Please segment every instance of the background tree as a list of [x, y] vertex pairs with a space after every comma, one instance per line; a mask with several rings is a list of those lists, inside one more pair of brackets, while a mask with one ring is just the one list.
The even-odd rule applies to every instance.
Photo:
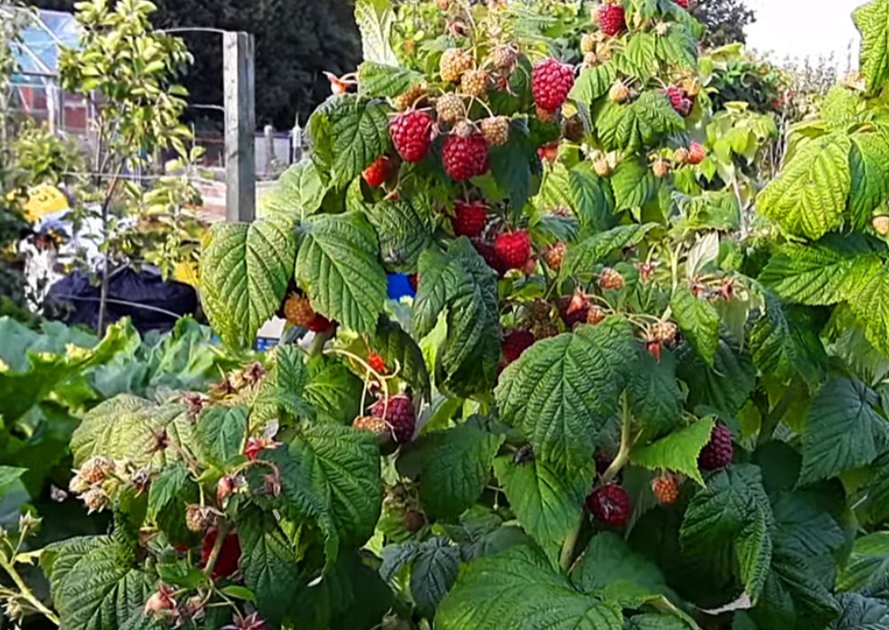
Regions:
[[[342, 74], [355, 67], [360, 60], [360, 44], [352, 12], [352, 4], [347, 0], [261, 0], [245, 3], [233, 0], [156, 0], [158, 10], [151, 19], [158, 28], [203, 27], [252, 32], [256, 38], [257, 121], [261, 124], [270, 123], [280, 129], [290, 128], [299, 112], [304, 120], [312, 110], [329, 95], [329, 84], [322, 71]], [[194, 103], [220, 105], [223, 99], [221, 39], [218, 35], [197, 33], [183, 36], [196, 61], [183, 81]], [[76, 0], [31, 0], [32, 4], [48, 9], [72, 11]], [[221, 126], [221, 117], [214, 117], [213, 122]]]
[[743, 0], [698, 0], [692, 14], [706, 27], [706, 34], [703, 41], [707, 46], [719, 46], [734, 42], [746, 42], [746, 28], [755, 21], [755, 13], [746, 6]]

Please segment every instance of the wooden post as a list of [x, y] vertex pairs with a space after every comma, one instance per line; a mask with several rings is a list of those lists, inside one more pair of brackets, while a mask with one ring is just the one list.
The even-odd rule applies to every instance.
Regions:
[[227, 220], [231, 222], [250, 222], [255, 219], [256, 199], [255, 130], [255, 89], [254, 40], [251, 34], [240, 32], [225, 32], [224, 37], [224, 83], [226, 184], [227, 188], [226, 211]]

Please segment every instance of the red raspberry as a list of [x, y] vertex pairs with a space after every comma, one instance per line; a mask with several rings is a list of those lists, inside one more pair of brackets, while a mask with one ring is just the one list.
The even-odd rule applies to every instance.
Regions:
[[531, 87], [534, 100], [537, 106], [548, 111], [558, 110], [566, 101], [575, 81], [573, 67], [560, 63], [557, 59], [550, 58], [536, 64], [532, 70]]
[[432, 132], [434, 120], [430, 114], [424, 111], [415, 110], [394, 116], [390, 123], [390, 133], [396, 149], [404, 161], [414, 163], [423, 160], [429, 151], [432, 143]]
[[419, 277], [418, 274], [410, 274], [408, 278], [411, 285], [415, 293], [417, 292], [418, 288], [419, 281]]
[[[211, 574], [214, 579], [228, 577], [235, 573], [238, 569], [239, 560], [241, 555], [241, 549], [238, 537], [236, 533], [230, 533], [225, 539], [222, 544], [220, 552]], [[201, 555], [201, 566], [206, 566], [218, 536], [218, 529], [209, 530], [203, 540]]]
[[616, 36], [623, 32], [626, 28], [625, 10], [622, 6], [614, 4], [604, 4], [599, 8], [598, 15], [598, 23], [601, 30], [608, 36]]
[[688, 158], [688, 164], [697, 165], [704, 161], [707, 155], [707, 151], [704, 146], [697, 142], [692, 142], [689, 147]]
[[460, 182], [482, 175], [488, 171], [489, 163], [488, 143], [484, 136], [467, 126], [459, 126], [455, 132], [447, 137], [442, 148], [442, 159], [445, 170], [454, 181]]
[[531, 239], [527, 231], [523, 230], [519, 230], [514, 232], [501, 234], [497, 237], [494, 247], [497, 255], [503, 262], [507, 269], [519, 269], [523, 268], [530, 258], [532, 254], [532, 246]]
[[721, 423], [716, 425], [711, 437], [709, 443], [704, 447], [699, 456], [698, 461], [699, 467], [705, 471], [711, 471], [723, 469], [728, 467], [732, 464], [734, 451], [733, 446], [733, 439], [731, 431], [728, 427]]
[[308, 330], [318, 333], [326, 332], [333, 327], [333, 323], [322, 315], [316, 314], [312, 322], [307, 326]]
[[489, 267], [502, 276], [510, 269], [501, 258], [497, 252], [495, 247], [483, 241], [473, 240], [473, 244], [475, 248], [485, 261]]
[[377, 188], [387, 181], [392, 173], [392, 163], [388, 156], [382, 156], [363, 171], [363, 178], [370, 187]]
[[679, 496], [679, 479], [675, 475], [667, 474], [653, 480], [651, 485], [653, 493], [660, 504], [666, 506], [673, 505], [677, 500]]
[[566, 326], [569, 330], [573, 329], [576, 325], [587, 323], [590, 310], [590, 305], [587, 301], [583, 301], [579, 306], [573, 304], [574, 300], [572, 297], [566, 297], [559, 300], [559, 312], [562, 319]]
[[508, 365], [519, 359], [522, 354], [535, 343], [535, 337], [531, 332], [522, 330], [513, 330], [503, 337], [502, 343], [503, 365]]
[[604, 450], [597, 450], [594, 456], [597, 471], [599, 475], [603, 475], [610, 467], [614, 459], [614, 454]]
[[674, 0], [675, 3], [685, 9], [689, 9], [689, 0]]
[[368, 355], [367, 361], [368, 365], [376, 372], [380, 374], [385, 375], [387, 371], [386, 364], [384, 358], [380, 354], [376, 353], [372, 353]]
[[377, 436], [378, 443], [382, 446], [390, 444], [393, 438], [389, 424], [383, 419], [370, 416], [356, 418], [353, 422], [353, 428], [372, 433]]
[[487, 223], [487, 205], [480, 203], [469, 203], [458, 201], [455, 204], [455, 215], [451, 220], [454, 230], [456, 236], [466, 236], [472, 238], [480, 236], [484, 229]]
[[669, 99], [674, 110], [683, 117], [688, 117], [691, 113], [694, 104], [692, 99], [680, 87], [674, 86], [669, 86], [665, 92]]
[[624, 488], [614, 483], [609, 483], [595, 489], [586, 500], [587, 507], [598, 520], [611, 527], [623, 528], [628, 524], [632, 511], [632, 501]]
[[399, 444], [408, 443], [412, 440], [416, 426], [416, 417], [414, 407], [410, 398], [405, 395], [397, 395], [389, 398], [387, 407], [383, 398], [372, 406], [370, 415], [381, 418], [388, 422], [392, 430], [395, 440]]
[[555, 162], [558, 157], [559, 149], [559, 142], [553, 142], [542, 146], [538, 150], [538, 155], [541, 160], [551, 164]]

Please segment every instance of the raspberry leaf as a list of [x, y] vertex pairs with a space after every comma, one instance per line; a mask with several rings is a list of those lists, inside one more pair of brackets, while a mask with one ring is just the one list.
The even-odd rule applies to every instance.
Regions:
[[646, 614], [636, 615], [626, 620], [624, 626], [624, 630], [686, 630], [690, 627], [686, 621], [677, 617], [673, 617], [663, 614], [660, 615], [647, 613]]
[[850, 157], [851, 177], [851, 196], [849, 205], [854, 229], [864, 230], [870, 227], [874, 211], [882, 205], [889, 196], [889, 175], [883, 167], [889, 162], [889, 140], [883, 132], [857, 132], [851, 136], [852, 141]]
[[241, 559], [245, 585], [256, 595], [257, 602], [266, 617], [273, 622], [278, 623], [293, 612], [295, 599], [302, 588], [300, 567], [296, 560], [297, 550], [276, 519], [272, 514], [254, 510], [245, 515], [240, 521], [238, 535], [242, 552]]
[[827, 627], [830, 622], [838, 616], [839, 608], [835, 599], [802, 557], [796, 554], [776, 550], [773, 559], [771, 569], [761, 600], [750, 614], [762, 627], [786, 627], [794, 624], [807, 623], [814, 627]]
[[364, 211], [378, 238], [383, 260], [391, 271], [406, 273], [415, 270], [420, 254], [433, 243], [433, 213], [430, 207], [421, 205], [421, 199], [415, 198], [410, 201], [383, 202], [367, 206]]
[[849, 593], [841, 596], [836, 600], [841, 612], [840, 617], [834, 622], [832, 627], [838, 630], [854, 630], [860, 628], [878, 628], [889, 625], [889, 606], [884, 599], [873, 597], [867, 597], [857, 593]]
[[156, 519], [159, 513], [167, 507], [184, 489], [188, 481], [188, 472], [183, 464], [179, 463], [162, 470], [160, 474], [153, 480], [149, 488], [147, 515], [149, 519]]
[[606, 180], [599, 177], [593, 172], [591, 164], [584, 162], [572, 168], [568, 174], [567, 190], [569, 191], [573, 208], [582, 228], [590, 233], [601, 231], [609, 224], [612, 213], [613, 203], [612, 195]]
[[617, 70], [615, 62], [609, 62], [590, 68], [584, 68], [580, 74], [569, 96], [570, 99], [588, 106], [608, 92], [617, 77]]
[[373, 349], [382, 356], [388, 366], [400, 366], [399, 377], [409, 384], [427, 400], [431, 398], [431, 387], [429, 375], [421, 349], [409, 334], [397, 323], [381, 315], [373, 343]]
[[422, 543], [414, 543], [386, 547], [383, 551], [383, 562], [379, 572], [386, 582], [392, 582], [397, 574], [408, 567], [410, 578], [409, 583], [411, 596], [424, 616], [431, 619], [437, 607], [456, 580], [460, 566], [461, 550], [442, 537], [434, 537]]
[[837, 589], [843, 592], [863, 591], [878, 585], [889, 573], [889, 532], [875, 532], [857, 539], [854, 543], [848, 562], [837, 577]]
[[523, 122], [513, 121], [510, 126], [509, 139], [505, 145], [490, 147], [489, 151], [491, 172], [498, 185], [508, 196], [511, 204], [514, 208], [523, 208], [531, 195], [532, 165], [536, 164], [538, 160], [535, 147], [530, 141], [527, 125]]
[[809, 383], [818, 384], [824, 379], [826, 356], [822, 343], [815, 332], [817, 328], [810, 315], [801, 309], [785, 305], [771, 293], [765, 293], [765, 313], [755, 324], [750, 334], [751, 353], [755, 364], [760, 371], [771, 374], [782, 381], [788, 381], [798, 373]]
[[639, 160], [635, 158], [629, 158], [619, 165], [610, 180], [614, 195], [614, 208], [615, 212], [627, 210], [636, 210], [655, 197], [657, 190], [657, 182], [651, 171]]
[[873, 93], [878, 92], [889, 78], [889, 2], [885, 0], [875, 0], [856, 9], [853, 13], [853, 18], [862, 37], [862, 42], [860, 63], [862, 73], [867, 82], [868, 89]]
[[391, 65], [366, 61], [358, 67], [359, 91], [362, 96], [396, 98], [423, 80], [423, 75], [415, 71]]
[[357, 0], [355, 4], [355, 19], [361, 34], [363, 57], [365, 61], [394, 66], [398, 66], [399, 62], [396, 54], [390, 42], [394, 23], [394, 17], [391, 0]]
[[639, 79], [642, 84], [646, 84], [657, 71], [658, 67], [658, 60], [656, 54], [656, 39], [653, 33], [638, 33], [631, 38], [623, 53], [616, 58], [618, 70], [623, 74]]
[[840, 473], [867, 466], [889, 445], [889, 423], [875, 410], [879, 402], [876, 393], [859, 381], [842, 378], [833, 378], [824, 384], [812, 400], [802, 437], [802, 451], [803, 461], [799, 484], [804, 485], [838, 476]]
[[708, 302], [693, 295], [687, 287], [681, 286], [675, 290], [671, 303], [674, 317], [683, 335], [708, 365], [713, 365], [719, 340], [719, 333], [720, 319], [715, 307]]
[[308, 294], [316, 311], [358, 333], [372, 333], [376, 328], [378, 317], [386, 297], [386, 275], [378, 259], [378, 243], [372, 228], [360, 214], [351, 213], [339, 215], [323, 215], [310, 218], [300, 227], [299, 246], [296, 258], [296, 277], [299, 284]]
[[331, 98], [314, 112], [309, 122], [308, 131], [313, 143], [312, 159], [325, 181], [329, 180], [334, 185], [341, 187], [349, 183], [378, 158], [386, 152], [390, 145], [388, 106], [379, 100], [372, 100], [353, 94], [345, 94]]
[[435, 519], [446, 519], [455, 518], [472, 506], [481, 495], [491, 476], [491, 468], [496, 454], [505, 437], [493, 435], [473, 424], [466, 423], [454, 428], [425, 435], [400, 456], [398, 463], [400, 469], [415, 470], [419, 473], [421, 502], [426, 512]]
[[534, 447], [535, 456], [562, 469], [584, 469], [589, 462], [596, 438], [607, 420], [616, 412], [618, 399], [635, 367], [631, 358], [636, 356], [635, 342], [628, 321], [615, 316], [596, 326], [581, 326], [574, 334], [565, 334], [536, 343], [504, 371], [495, 393], [503, 421], [521, 431]]
[[487, 390], [492, 385], [500, 355], [499, 309], [496, 280], [491, 270], [466, 238], [462, 238], [450, 243], [445, 251], [427, 250], [420, 256], [419, 267], [420, 283], [413, 310], [414, 333], [421, 337], [428, 335], [436, 326], [440, 313], [446, 312], [447, 335], [437, 357], [437, 380], [439, 384], [461, 395]]
[[704, 418], [649, 445], [633, 450], [631, 454], [631, 461], [636, 465], [651, 470], [667, 470], [682, 473], [694, 480], [701, 486], [705, 485], [698, 467], [698, 457], [704, 447], [709, 442], [711, 434], [715, 426], [714, 418]]
[[602, 106], [596, 118], [596, 129], [603, 146], [608, 150], [618, 150], [633, 151], [656, 143], [662, 136], [671, 132], [684, 130], [685, 125], [683, 119], [673, 108], [665, 95], [655, 91], [645, 91], [634, 103], [622, 104], [606, 101]]
[[642, 426], [645, 437], [656, 438], [682, 426], [681, 418], [685, 395], [680, 388], [676, 375], [676, 359], [674, 353], [665, 350], [658, 363], [647, 351], [640, 355], [637, 368], [627, 390], [627, 394], [632, 416]]
[[235, 457], [241, 454], [246, 436], [249, 412], [247, 407], [243, 405], [235, 406], [213, 406], [200, 415], [196, 427], [196, 433], [197, 441], [205, 457], [212, 463], [221, 468]]
[[536, 459], [523, 463], [514, 463], [512, 456], [500, 456], [494, 462], [495, 473], [522, 529], [539, 545], [553, 564], [557, 563], [563, 541], [577, 524], [584, 500], [593, 484], [594, 471], [591, 461], [585, 468], [579, 469], [567, 477], [556, 469]]
[[732, 417], [739, 411], [756, 387], [756, 372], [749, 354], [749, 349], [740, 347], [736, 340], [726, 333], [719, 340], [712, 365], [706, 364], [699, 354], [686, 345], [682, 347], [678, 353], [678, 377], [688, 385], [688, 404], [691, 409], [703, 408], [715, 411], [721, 415]]
[[319, 357], [312, 360], [308, 365], [310, 377], [303, 393], [304, 398], [313, 407], [319, 421], [343, 425], [351, 423], [360, 412], [360, 400], [363, 387], [362, 380], [356, 376], [343, 364]]
[[304, 354], [296, 345], [285, 345], [277, 347], [274, 351], [274, 362], [263, 380], [259, 391], [254, 398], [251, 410], [251, 421], [255, 426], [257, 422], [264, 423], [277, 419], [281, 410], [296, 418], [303, 419], [314, 419], [316, 411], [305, 398], [304, 393], [309, 381], [309, 374], [304, 361]]
[[[564, 576], [555, 572], [544, 555], [529, 547], [512, 547], [497, 556], [481, 558], [470, 563], [462, 573], [453, 588], [442, 603], [436, 616], [436, 627], [445, 630], [459, 630], [464, 628], [521, 627], [532, 624], [536, 627], [594, 628], [598, 630], [622, 630], [623, 617], [620, 607], [613, 603], [601, 601], [576, 591]], [[499, 576], [496, 580], [490, 580], [491, 575]]]
[[371, 537], [380, 514], [381, 490], [379, 449], [375, 437], [369, 433], [331, 424], [311, 426], [299, 433], [292, 443], [291, 449], [308, 472], [314, 492], [328, 508], [341, 539], [347, 544], [360, 546]]
[[863, 327], [868, 341], [884, 356], [889, 356], [889, 272], [884, 265], [864, 282], [849, 286], [848, 293], [849, 305]]
[[220, 335], [225, 343], [231, 346], [248, 346], [252, 344], [260, 327], [274, 315], [283, 300], [292, 273], [296, 244], [292, 223], [279, 218], [263, 218], [249, 224], [216, 224], [211, 230], [201, 258], [201, 280], [203, 305], [212, 326]]
[[611, 253], [637, 244], [642, 241], [649, 232], [657, 226], [654, 224], [633, 225], [619, 226], [608, 231], [597, 233], [582, 240], [568, 249], [561, 271], [561, 279], [567, 279], [582, 273], [594, 273], [595, 266], [600, 263]]
[[848, 136], [835, 133], [809, 142], [796, 153], [782, 171], [781, 175], [770, 183], [760, 194], [757, 202], [758, 210], [793, 235], [816, 239], [843, 226], [847, 201], [851, 188], [851, 176], [849, 160], [851, 141]]
[[261, 205], [267, 216], [274, 216], [279, 215], [291, 221], [297, 221], [315, 213], [319, 210], [328, 191], [328, 186], [323, 183], [317, 168], [314, 163], [309, 160], [304, 160], [292, 166], [280, 176], [276, 186], [261, 197]]
[[697, 38], [688, 25], [677, 22], [670, 24], [667, 36], [657, 36], [655, 51], [658, 59], [662, 62], [688, 68], [695, 68], [698, 61], [698, 45]]
[[760, 469], [754, 465], [741, 464], [708, 477], [706, 487], [698, 491], [689, 505], [680, 530], [680, 539], [684, 550], [688, 553], [705, 556], [726, 545], [733, 549], [738, 565], [738, 576], [745, 588], [746, 592], [754, 602], [758, 599], [768, 576], [772, 557], [774, 520], [768, 498], [762, 486]]

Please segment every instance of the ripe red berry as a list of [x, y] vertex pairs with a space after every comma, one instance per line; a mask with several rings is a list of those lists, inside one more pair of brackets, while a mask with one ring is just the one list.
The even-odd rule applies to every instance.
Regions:
[[626, 28], [625, 10], [622, 6], [614, 4], [604, 4], [599, 8], [598, 15], [598, 23], [601, 30], [608, 36], [616, 36], [623, 32]]
[[363, 177], [369, 186], [376, 188], [380, 186], [387, 181], [392, 173], [392, 162], [388, 156], [382, 156], [363, 171]]
[[329, 320], [320, 314], [316, 314], [312, 322], [306, 327], [311, 331], [317, 333], [322, 333], [332, 329], [333, 323]]
[[408, 278], [411, 285], [415, 293], [417, 292], [418, 288], [419, 281], [419, 277], [418, 274], [410, 274]]
[[368, 355], [367, 361], [368, 365], [376, 372], [384, 375], [387, 373], [387, 369], [386, 364], [384, 358], [380, 354], [376, 353], [372, 353]]
[[488, 215], [487, 216], [488, 207], [482, 203], [468, 203], [458, 200], [455, 204], [455, 215], [451, 219], [454, 230], [456, 236], [466, 236], [472, 238], [480, 236], [484, 230], [487, 223]]
[[[224, 539], [216, 562], [210, 575], [215, 579], [230, 576], [235, 573], [238, 569], [239, 560], [241, 555], [241, 549], [238, 537], [236, 533], [231, 533]], [[209, 560], [218, 537], [218, 530], [214, 529], [207, 532], [203, 540], [201, 555], [201, 566], [206, 566]]]
[[531, 84], [532, 94], [536, 105], [544, 110], [555, 111], [562, 107], [574, 85], [575, 78], [573, 67], [560, 63], [557, 59], [550, 58], [536, 64], [532, 71]]
[[523, 268], [530, 258], [532, 254], [532, 246], [531, 239], [527, 231], [523, 230], [518, 230], [514, 232], [501, 234], [497, 237], [494, 246], [496, 253], [507, 269], [519, 269]]
[[688, 156], [688, 164], [697, 165], [704, 161], [707, 155], [707, 151], [704, 146], [697, 142], [692, 142], [689, 147]]
[[416, 426], [416, 417], [413, 403], [407, 395], [398, 395], [390, 397], [387, 405], [385, 399], [381, 399], [372, 406], [370, 415], [381, 418], [389, 423], [397, 444], [403, 444], [408, 443], [412, 440]]
[[428, 153], [432, 142], [432, 132], [434, 120], [430, 114], [424, 111], [415, 110], [394, 116], [390, 123], [390, 132], [395, 148], [404, 161], [414, 163], [423, 160]]
[[732, 464], [734, 451], [732, 434], [730, 429], [722, 423], [718, 423], [714, 429], [709, 442], [703, 449], [700, 454], [698, 460], [699, 467], [705, 471], [711, 471], [723, 469], [728, 467]]
[[675, 3], [680, 6], [686, 9], [690, 8], [689, 7], [689, 0], [674, 0]]
[[535, 341], [535, 337], [530, 331], [520, 330], [513, 330], [503, 337], [502, 343], [503, 365], [508, 365], [519, 359], [524, 352], [533, 345]]
[[477, 240], [473, 240], [473, 245], [478, 253], [483, 257], [488, 266], [502, 276], [510, 269], [501, 258], [497, 252], [495, 247], [485, 242]]
[[590, 310], [590, 305], [588, 301], [584, 300], [580, 305], [574, 304], [574, 297], [566, 297], [559, 300], [559, 311], [561, 318], [569, 330], [573, 329], [577, 325], [587, 323]]
[[488, 143], [484, 136], [474, 131], [469, 131], [458, 127], [457, 131], [447, 137], [442, 148], [442, 161], [445, 170], [454, 181], [460, 182], [482, 175], [488, 171], [489, 163]]
[[542, 161], [545, 161], [551, 164], [555, 162], [558, 157], [559, 149], [559, 142], [553, 142], [542, 146], [538, 150], [538, 155]]
[[624, 488], [614, 483], [609, 483], [595, 489], [589, 496], [586, 501], [587, 506], [597, 520], [609, 526], [620, 528], [624, 527], [628, 524], [632, 511], [632, 501]]
[[660, 504], [666, 506], [673, 505], [677, 500], [679, 496], [679, 478], [671, 474], [666, 474], [653, 480], [651, 485], [653, 493]]
[[671, 104], [675, 111], [683, 117], [688, 117], [691, 113], [693, 106], [693, 101], [684, 90], [677, 86], [669, 86], [665, 92], [669, 99]]

